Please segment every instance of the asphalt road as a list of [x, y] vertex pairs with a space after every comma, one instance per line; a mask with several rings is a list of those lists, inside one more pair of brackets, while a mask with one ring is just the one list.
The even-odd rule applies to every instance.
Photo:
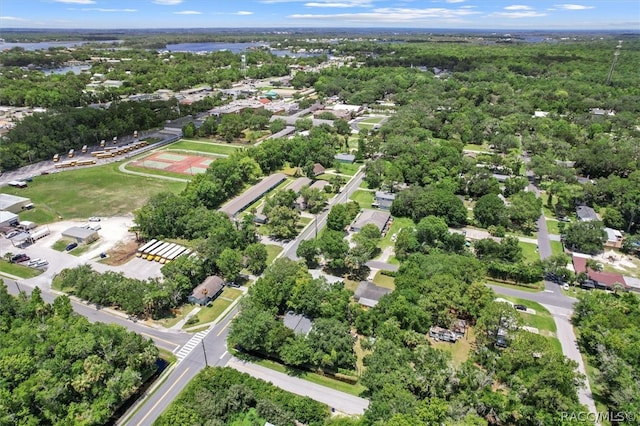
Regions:
[[[100, 322], [110, 324], [117, 324], [122, 326], [147, 338], [151, 338], [158, 347], [165, 349], [169, 351], [173, 351], [185, 344], [192, 336], [185, 332], [174, 330], [160, 329], [148, 326], [141, 322], [135, 322], [128, 319], [126, 315], [109, 309], [98, 309], [95, 305], [71, 299], [71, 303], [75, 312], [85, 317], [91, 322]], [[17, 282], [6, 278], [3, 278], [10, 294], [15, 295], [20, 291], [30, 294], [34, 287], [21, 281]], [[45, 288], [40, 287], [42, 292], [42, 297], [45, 302], [52, 303], [58, 295]]]
[[362, 167], [350, 180], [343, 188], [341, 192], [329, 201], [327, 208], [316, 216], [316, 219], [308, 224], [302, 231], [297, 238], [286, 244], [280, 255], [294, 260], [298, 260], [296, 253], [298, 247], [301, 241], [313, 238], [316, 234], [316, 230], [320, 230], [325, 226], [328, 215], [332, 206], [336, 204], [345, 203], [349, 201], [349, 197], [360, 187], [364, 177], [364, 171]]

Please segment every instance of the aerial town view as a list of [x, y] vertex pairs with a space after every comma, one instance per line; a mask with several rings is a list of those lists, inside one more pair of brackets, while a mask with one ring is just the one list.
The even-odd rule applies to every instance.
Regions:
[[517, 1], [459, 0], [240, 0], [233, 2], [186, 0], [3, 0], [0, 5], [0, 425], [64, 425], [399, 426], [432, 425], [497, 426], [640, 425], [640, 3], [636, 0]]

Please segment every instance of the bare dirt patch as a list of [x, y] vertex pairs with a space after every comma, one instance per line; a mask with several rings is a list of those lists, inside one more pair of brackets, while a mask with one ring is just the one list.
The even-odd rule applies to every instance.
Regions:
[[124, 264], [130, 260], [135, 254], [139, 246], [136, 241], [126, 241], [128, 242], [119, 243], [111, 249], [106, 252], [108, 258], [106, 258], [100, 262], [113, 266], [119, 266]]

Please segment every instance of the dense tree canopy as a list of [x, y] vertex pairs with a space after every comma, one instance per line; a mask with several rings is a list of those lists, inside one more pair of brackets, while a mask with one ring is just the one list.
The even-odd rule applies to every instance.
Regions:
[[35, 288], [30, 296], [21, 295], [16, 298], [9, 295], [6, 286], [0, 281], [0, 396], [0, 424], [57, 424], [99, 425], [108, 423], [114, 413], [155, 371], [158, 351], [152, 342], [119, 326], [88, 322], [85, 318], [73, 313], [70, 301], [66, 296], [58, 297], [51, 306], [42, 300], [39, 289]]

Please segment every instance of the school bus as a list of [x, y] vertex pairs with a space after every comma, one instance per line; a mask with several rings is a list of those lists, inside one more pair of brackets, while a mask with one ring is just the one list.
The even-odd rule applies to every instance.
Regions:
[[75, 153], [74, 149], [70, 149], [68, 153], [68, 157], [71, 158], [75, 157], [74, 156], [74, 152]]
[[88, 148], [87, 145], [84, 145], [82, 148], [81, 152], [84, 153], [86, 153]]
[[103, 140], [105, 139], [101, 140], [100, 145], [100, 147], [105, 147], [105, 140]]
[[53, 162], [58, 162], [59, 160], [59, 154], [56, 153], [53, 157]]

